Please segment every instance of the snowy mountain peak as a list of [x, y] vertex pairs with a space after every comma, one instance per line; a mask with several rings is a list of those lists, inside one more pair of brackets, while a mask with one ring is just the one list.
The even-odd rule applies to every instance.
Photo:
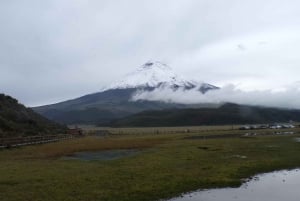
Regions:
[[173, 72], [172, 68], [165, 64], [161, 62], [157, 61], [149, 61], [144, 64], [131, 73], [127, 74], [123, 79], [113, 84], [104, 90], [116, 89], [139, 88], [144, 88], [149, 87], [153, 88], [164, 87], [170, 87], [175, 89], [180, 88], [189, 89], [203, 86], [204, 83], [187, 80], [178, 75]]
[[172, 71], [172, 69], [167, 65], [161, 62], [157, 61], [149, 61], [147, 62], [143, 65], [141, 66], [139, 70], [148, 70], [158, 68], [162, 70], [167, 70]]

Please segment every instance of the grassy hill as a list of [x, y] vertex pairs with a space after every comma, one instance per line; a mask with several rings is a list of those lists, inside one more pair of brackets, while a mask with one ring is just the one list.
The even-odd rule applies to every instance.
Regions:
[[300, 121], [300, 110], [292, 110], [272, 108], [261, 107], [240, 105], [232, 104], [226, 104], [218, 108], [210, 108], [188, 109], [173, 109], [157, 111], [147, 111], [143, 112], [120, 119], [112, 121], [107, 125], [114, 127], [146, 127], [169, 126], [186, 126], [209, 125], [218, 125], [241, 124], [271, 123], [277, 122]]
[[50, 134], [55, 134], [62, 133], [66, 131], [66, 127], [53, 122], [49, 120], [34, 112], [32, 109], [28, 108], [21, 104], [15, 99], [9, 96], [0, 93], [0, 137], [26, 136], [27, 135]]

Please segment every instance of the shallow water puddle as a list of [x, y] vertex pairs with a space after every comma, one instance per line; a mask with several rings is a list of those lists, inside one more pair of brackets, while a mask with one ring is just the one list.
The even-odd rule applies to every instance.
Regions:
[[281, 171], [269, 173], [258, 175], [238, 188], [229, 188], [219, 189], [205, 190], [191, 193], [187, 194], [182, 197], [175, 198], [168, 201], [231, 201], [235, 200], [240, 201], [284, 201], [282, 200], [291, 201], [299, 201], [300, 197], [300, 192], [299, 188], [300, 184], [300, 170], [296, 170], [288, 171]]
[[141, 152], [139, 151], [141, 150], [127, 149], [122, 149], [120, 150], [109, 150], [105, 151], [89, 152], [77, 152], [69, 156], [62, 157], [64, 158], [62, 159], [69, 160], [82, 160], [86, 161], [103, 160], [113, 160], [122, 158], [127, 157], [133, 156]]

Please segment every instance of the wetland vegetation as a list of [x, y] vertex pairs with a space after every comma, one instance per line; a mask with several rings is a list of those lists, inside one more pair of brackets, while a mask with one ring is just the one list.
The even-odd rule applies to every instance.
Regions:
[[[48, 144], [32, 146], [0, 151], [0, 200], [15, 201], [33, 200], [38, 201], [58, 200], [71, 201], [94, 201], [102, 200], [111, 201], [116, 200], [129, 201], [140, 200], [151, 201], [176, 197], [183, 193], [202, 189], [232, 186], [240, 186], [243, 180], [258, 173], [268, 172], [276, 170], [296, 168], [300, 166], [300, 143], [295, 140], [299, 135], [299, 128], [291, 129], [295, 134], [291, 135], [274, 135], [243, 137], [223, 137], [211, 139], [196, 138], [192, 136], [219, 134], [244, 133], [245, 131], [216, 130], [210, 129], [192, 133], [156, 134], [131, 134], [129, 129], [126, 134], [112, 134], [105, 137], [93, 137], [93, 136]], [[112, 160], [66, 160], [62, 157], [79, 152], [95, 152], [113, 150], [143, 150], [137, 154]]]

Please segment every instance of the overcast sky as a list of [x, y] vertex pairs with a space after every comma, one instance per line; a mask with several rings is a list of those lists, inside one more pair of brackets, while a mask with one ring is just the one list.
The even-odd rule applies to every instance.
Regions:
[[150, 59], [157, 60], [167, 63], [178, 73], [186, 77], [220, 86], [231, 83], [243, 90], [270, 89], [279, 89], [283, 86], [287, 86], [300, 81], [300, 21], [300, 0], [162, 0], [20, 0], [0, 0], [0, 87], [2, 92], [12, 95], [28, 106], [46, 104], [76, 97], [97, 91], [141, 65]]

